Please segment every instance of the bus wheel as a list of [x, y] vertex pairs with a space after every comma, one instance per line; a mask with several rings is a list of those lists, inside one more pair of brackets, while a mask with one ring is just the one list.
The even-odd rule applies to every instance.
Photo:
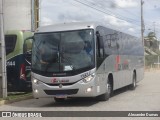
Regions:
[[64, 102], [65, 100], [65, 98], [56, 98], [55, 96], [54, 100], [57, 102]]
[[136, 86], [136, 73], [134, 71], [132, 79], [132, 84], [128, 87], [132, 90], [135, 90]]
[[99, 96], [98, 95], [98, 100], [102, 101], [106, 101], [109, 100], [109, 99], [111, 96], [113, 92], [113, 87], [112, 83], [110, 79], [108, 79], [106, 87], [107, 87], [106, 91], [107, 92], [103, 94]]

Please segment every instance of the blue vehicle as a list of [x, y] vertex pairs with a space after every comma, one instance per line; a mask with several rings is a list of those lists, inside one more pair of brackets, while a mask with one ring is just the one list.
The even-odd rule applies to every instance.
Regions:
[[[32, 32], [27, 31], [23, 31], [14, 30], [10, 31], [7, 31], [5, 35], [6, 54], [7, 64], [6, 62], [7, 70], [7, 82], [8, 92], [12, 92], [16, 91], [21, 92], [27, 91], [31, 91], [31, 44], [32, 44], [31, 42], [25, 43], [24, 42], [26, 38], [32, 36]], [[24, 49], [24, 44], [30, 44], [30, 50], [29, 50], [25, 52]]]

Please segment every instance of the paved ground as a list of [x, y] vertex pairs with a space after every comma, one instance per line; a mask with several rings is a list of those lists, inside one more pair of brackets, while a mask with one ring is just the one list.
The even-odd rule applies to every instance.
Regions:
[[[53, 99], [52, 98], [36, 99], [32, 99], [14, 103], [0, 106], [0, 111], [160, 111], [160, 71], [155, 71], [153, 72], [147, 72], [146, 71], [144, 80], [138, 83], [136, 90], [132, 91], [125, 88], [115, 91], [115, 95], [107, 101], [105, 102], [99, 102], [94, 99], [89, 98], [71, 99], [68, 100], [63, 103], [55, 103]], [[113, 120], [140, 120], [160, 120], [160, 117], [156, 118], [139, 118], [135, 117], [133, 118], [124, 118], [120, 117], [122, 118], [84, 118], [89, 120], [91, 119], [95, 120], [99, 119], [106, 120], [106, 119]], [[67, 119], [71, 119], [75, 120], [78, 118], [53, 118], [58, 120]], [[50, 119], [54, 119], [52, 118], [47, 118]], [[18, 118], [21, 119], [23, 118]]]

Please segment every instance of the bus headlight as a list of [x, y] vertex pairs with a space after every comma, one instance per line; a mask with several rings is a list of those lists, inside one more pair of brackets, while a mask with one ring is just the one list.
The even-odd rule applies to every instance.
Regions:
[[32, 80], [34, 84], [39, 84], [40, 83], [37, 79], [33, 78], [33, 80]]
[[37, 84], [38, 80], [37, 79], [33, 79], [33, 83]]
[[82, 80], [84, 81], [82, 82], [87, 83], [89, 82], [94, 78], [95, 74], [91, 74], [93, 75], [90, 75]]

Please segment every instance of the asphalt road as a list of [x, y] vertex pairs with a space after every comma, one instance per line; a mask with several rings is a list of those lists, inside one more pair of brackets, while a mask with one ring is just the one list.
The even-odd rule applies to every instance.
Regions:
[[[89, 98], [79, 98], [69, 99], [62, 103], [56, 103], [53, 98], [33, 99], [26, 100], [5, 105], [0, 106], [0, 111], [160, 111], [160, 71], [153, 71], [151, 72], [146, 72], [145, 75], [144, 79], [138, 83], [136, 89], [132, 91], [133, 90], [128, 90], [127, 87], [118, 90], [114, 92], [114, 96], [109, 99], [109, 101], [104, 102], [100, 102], [95, 99]], [[111, 119], [124, 120], [139, 120], [137, 119], [144, 120], [160, 120], [160, 117], [153, 117], [155, 118], [147, 117], [148, 118], [144, 117], [139, 118], [135, 117], [117, 118], [118, 117], [110, 118], [103, 118], [105, 117], [99, 118], [95, 118], [95, 117], [91, 119], [93, 119], [97, 120], [98, 119], [102, 119], [107, 120], [105, 119], [113, 120]], [[61, 118], [55, 118], [56, 120], [61, 119], [59, 120], [66, 119], [78, 119], [76, 118]], [[89, 116], [88, 118], [84, 118], [90, 120]], [[46, 118], [49, 119], [54, 119], [52, 118]], [[32, 119], [34, 118], [29, 118]]]

